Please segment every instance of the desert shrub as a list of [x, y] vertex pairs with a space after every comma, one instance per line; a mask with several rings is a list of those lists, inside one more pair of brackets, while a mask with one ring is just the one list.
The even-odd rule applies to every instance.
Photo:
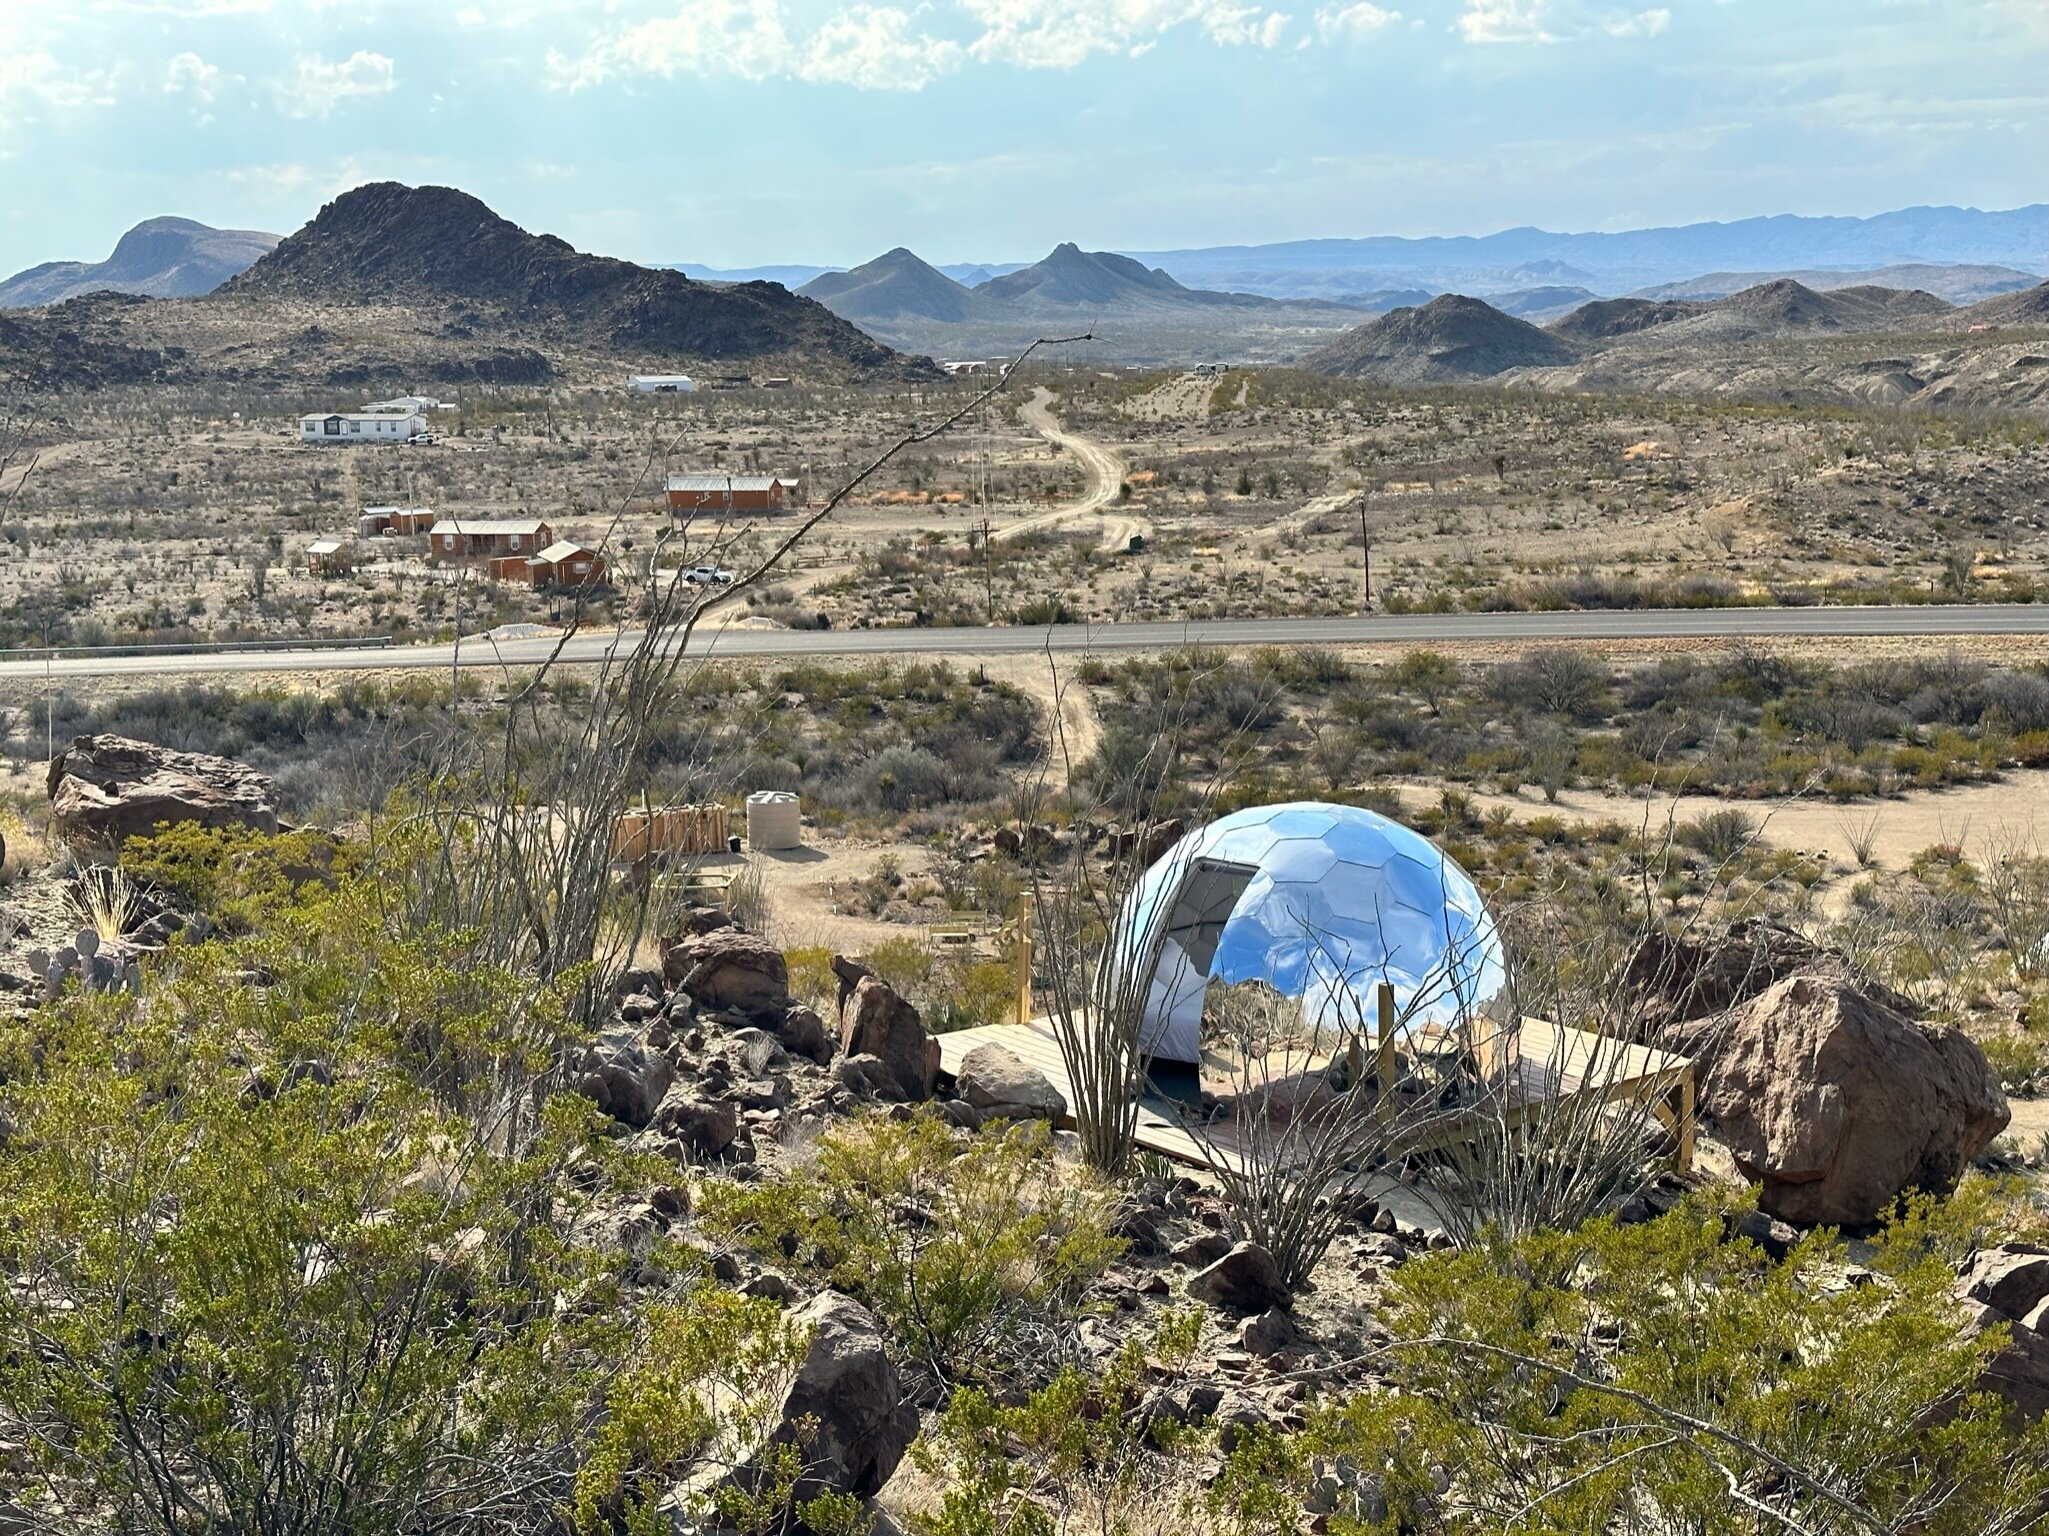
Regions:
[[[1540, 1233], [1494, 1250], [1429, 1255], [1396, 1271], [1384, 1299], [1386, 1389], [1364, 1391], [1320, 1416], [1307, 1438], [1320, 1456], [1344, 1459], [1365, 1502], [1400, 1515], [1405, 1529], [1498, 1529], [1533, 1516], [1549, 1530], [1788, 1528], [1815, 1531], [1907, 1529], [1956, 1535], [2023, 1528], [2049, 1489], [2049, 1425], [2010, 1426], [1999, 1401], [1973, 1391], [1999, 1337], [1962, 1333], [1955, 1318], [1948, 1219], [1926, 1205], [1908, 1211], [1876, 1244], [1869, 1284], [1842, 1284], [1847, 1251], [1829, 1232], [1813, 1234], [1780, 1263], [1724, 1233], [1734, 1214], [1698, 1196], [1657, 1221], [1626, 1228], [1599, 1221], [1573, 1233]], [[1393, 1530], [1389, 1516], [1365, 1525]]]
[[1198, 1310], [1167, 1314], [1151, 1337], [1133, 1337], [1093, 1376], [1071, 1365], [1020, 1401], [999, 1402], [975, 1387], [959, 1390], [913, 1453], [920, 1468], [944, 1482], [939, 1504], [911, 1522], [920, 1536], [986, 1536], [1005, 1529], [1019, 1536], [1050, 1536], [1067, 1528], [1114, 1532], [1155, 1528], [1157, 1517], [1177, 1510], [1186, 1516], [1189, 1487], [1186, 1462], [1210, 1437], [1161, 1411], [1171, 1382], [1188, 1371], [1198, 1354], [1204, 1319]]
[[1109, 1191], [1055, 1162], [1045, 1127], [1033, 1124], [966, 1136], [928, 1115], [901, 1122], [875, 1117], [820, 1137], [811, 1163], [789, 1167], [756, 1184], [705, 1183], [699, 1197], [699, 1222], [708, 1233], [741, 1243], [778, 1262], [796, 1262], [870, 1305], [904, 1355], [937, 1383], [995, 1382], [1043, 1375], [1068, 1346], [1084, 1292], [1123, 1247], [1106, 1232], [1114, 1203]]
[[[626, 1167], [608, 1151], [592, 1106], [577, 1096], [527, 1097], [535, 1058], [521, 1012], [561, 1013], [563, 1002], [470, 963], [456, 943], [383, 937], [369, 903], [347, 887], [277, 915], [277, 932], [184, 950], [156, 966], [140, 996], [71, 994], [0, 1036], [0, 1113], [10, 1132], [0, 1169], [0, 1270], [35, 1282], [0, 1288], [0, 1414], [20, 1430], [7, 1483], [70, 1530], [420, 1533], [471, 1520], [510, 1530], [544, 1526], [573, 1496], [576, 1429], [588, 1404], [647, 1337], [648, 1308], [621, 1287], [620, 1260], [583, 1237], [595, 1197]], [[717, 1350], [745, 1352], [744, 1328], [728, 1317]], [[536, 1114], [505, 1116], [505, 1099], [539, 1105]], [[699, 1316], [695, 1292], [662, 1299]], [[573, 1185], [559, 1175], [574, 1160], [587, 1176]]]
[[839, 981], [831, 965], [833, 950], [826, 945], [809, 945], [789, 948], [784, 951], [791, 997], [814, 1006], [836, 1001]]
[[328, 889], [362, 867], [366, 855], [361, 847], [316, 830], [269, 834], [244, 826], [205, 827], [193, 822], [161, 827], [154, 835], [127, 839], [119, 854], [119, 868], [142, 887], [165, 894], [181, 907], [243, 931], [256, 926], [281, 907], [300, 901], [313, 889]]
[[1498, 701], [1511, 708], [1532, 706], [1545, 712], [1579, 720], [1598, 718], [1609, 701], [1611, 675], [1607, 666], [1591, 654], [1571, 647], [1532, 648], [1520, 661], [1495, 668], [1489, 680], [1490, 692]]
[[1738, 856], [1758, 834], [1758, 825], [1750, 813], [1734, 807], [1725, 807], [1705, 813], [1696, 820], [1678, 827], [1673, 835], [1680, 843], [1701, 853], [1717, 863], [1724, 863]]

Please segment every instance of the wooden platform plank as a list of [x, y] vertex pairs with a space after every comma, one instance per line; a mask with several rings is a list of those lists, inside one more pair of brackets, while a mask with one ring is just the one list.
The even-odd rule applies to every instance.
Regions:
[[[1690, 1164], [1692, 1149], [1692, 1062], [1684, 1056], [1560, 1026], [1541, 1019], [1526, 1018], [1516, 1035], [1517, 1073], [1525, 1106], [1558, 1094], [1580, 1094], [1592, 1073], [1603, 1100], [1657, 1103], [1670, 1094], [1681, 1168]], [[1049, 1019], [1037, 1018], [1026, 1024], [990, 1025], [938, 1035], [942, 1071], [956, 1076], [968, 1053], [981, 1044], [998, 1044], [1047, 1076], [1072, 1104], [1078, 1096]], [[1175, 1116], [1169, 1104], [1149, 1098], [1141, 1103], [1135, 1141], [1141, 1148], [1192, 1166], [1208, 1166], [1212, 1157], [1243, 1160], [1228, 1123], [1206, 1128], [1199, 1135]], [[1425, 1141], [1435, 1141], [1457, 1133], [1452, 1126], [1439, 1126]]]

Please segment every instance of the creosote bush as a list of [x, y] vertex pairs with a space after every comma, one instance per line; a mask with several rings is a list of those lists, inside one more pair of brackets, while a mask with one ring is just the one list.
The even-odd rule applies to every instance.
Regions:
[[710, 1235], [744, 1245], [772, 1263], [794, 1263], [865, 1302], [885, 1326], [895, 1346], [936, 1384], [1037, 1377], [1068, 1348], [1084, 1292], [1124, 1247], [1106, 1231], [1114, 1209], [1112, 1192], [1054, 1160], [1045, 1126], [1034, 1123], [964, 1134], [927, 1114], [903, 1121], [872, 1117], [820, 1137], [811, 1161], [790, 1166], [753, 1185], [706, 1180], [698, 1194], [699, 1226]]

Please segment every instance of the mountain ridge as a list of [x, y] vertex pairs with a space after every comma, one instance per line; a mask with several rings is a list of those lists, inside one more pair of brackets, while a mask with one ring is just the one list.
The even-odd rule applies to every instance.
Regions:
[[0, 282], [0, 309], [39, 308], [93, 292], [108, 291], [154, 297], [195, 297], [211, 291], [274, 249], [281, 237], [267, 232], [216, 228], [184, 217], [162, 216], [144, 220], [122, 234], [108, 258], [102, 262], [54, 261], [32, 266]]
[[695, 282], [679, 272], [580, 252], [556, 235], [530, 233], [459, 189], [380, 181], [344, 192], [261, 260], [217, 289], [215, 297], [312, 300], [343, 304], [468, 302], [501, 307], [520, 323], [595, 331], [618, 347], [712, 359], [736, 359], [782, 352], [811, 353], [857, 369], [883, 369], [898, 360], [890, 350], [816, 303], [762, 281], [725, 286]]

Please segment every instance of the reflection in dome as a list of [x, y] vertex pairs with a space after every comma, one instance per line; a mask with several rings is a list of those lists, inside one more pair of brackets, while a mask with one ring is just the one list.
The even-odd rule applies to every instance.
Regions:
[[1375, 991], [1383, 981], [1392, 987], [1401, 1031], [1454, 1026], [1480, 1012], [1507, 1022], [1512, 1017], [1509, 971], [1500, 936], [1470, 877], [1423, 836], [1373, 811], [1335, 804], [1297, 803], [1240, 810], [1186, 836], [1148, 869], [1123, 906], [1115, 965], [1139, 965], [1157, 949], [1141, 1030], [1145, 1054], [1182, 1062], [1200, 1061], [1203, 996], [1209, 982], [1259, 982], [1301, 1002], [1303, 1021], [1317, 1038], [1373, 1031]]

